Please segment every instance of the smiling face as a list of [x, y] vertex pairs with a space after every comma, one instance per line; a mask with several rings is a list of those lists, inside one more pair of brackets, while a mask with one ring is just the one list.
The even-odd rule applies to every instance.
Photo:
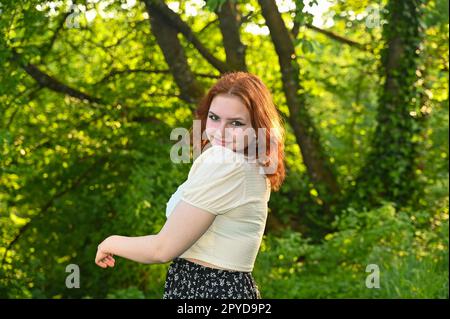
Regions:
[[[242, 151], [254, 140], [250, 114], [247, 108], [238, 97], [230, 95], [218, 94], [212, 101], [209, 110], [205, 129], [207, 137], [212, 145], [221, 145], [229, 148], [235, 151]], [[249, 136], [248, 138], [244, 138], [245, 134]]]

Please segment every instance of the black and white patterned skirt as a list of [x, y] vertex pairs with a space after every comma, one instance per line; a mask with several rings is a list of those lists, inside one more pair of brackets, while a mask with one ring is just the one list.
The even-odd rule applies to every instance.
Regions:
[[169, 267], [166, 278], [163, 299], [262, 299], [259, 290], [251, 272], [232, 271], [207, 267], [182, 258], [175, 258]]

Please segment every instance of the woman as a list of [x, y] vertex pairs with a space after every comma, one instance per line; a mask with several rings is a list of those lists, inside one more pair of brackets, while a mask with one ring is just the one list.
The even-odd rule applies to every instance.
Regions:
[[189, 172], [187, 180], [181, 185], [168, 201], [166, 211], [167, 221], [158, 234], [138, 237], [110, 236], [98, 246], [96, 262], [100, 267], [114, 267], [114, 255], [144, 263], [164, 263], [172, 261], [167, 273], [163, 299], [215, 298], [250, 299], [262, 298], [259, 289], [251, 274], [264, 232], [267, 216], [267, 206], [271, 190], [277, 191], [284, 180], [284, 132], [281, 120], [268, 89], [258, 77], [246, 72], [232, 72], [222, 76], [201, 101], [196, 112], [196, 118], [201, 122], [201, 137], [199, 144], [201, 155], [196, 158]]

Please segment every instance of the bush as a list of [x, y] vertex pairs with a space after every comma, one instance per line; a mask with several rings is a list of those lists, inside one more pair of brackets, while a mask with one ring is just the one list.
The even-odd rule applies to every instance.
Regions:
[[[392, 204], [388, 203], [377, 209], [360, 212], [350, 208], [335, 220], [336, 232], [328, 234], [320, 244], [312, 244], [299, 233], [286, 231], [280, 237], [268, 236], [264, 239], [255, 269], [255, 278], [260, 288], [263, 298], [448, 298], [448, 208], [428, 214], [428, 223], [418, 222], [417, 214], [423, 217], [423, 212], [416, 213], [396, 210]], [[377, 265], [379, 270], [380, 288], [366, 288], [366, 279], [370, 272], [366, 272], [366, 267], [371, 264]]]

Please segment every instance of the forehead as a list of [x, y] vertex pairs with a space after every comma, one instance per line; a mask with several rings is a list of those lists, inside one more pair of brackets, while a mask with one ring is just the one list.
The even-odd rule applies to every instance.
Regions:
[[243, 103], [238, 97], [230, 95], [216, 95], [213, 99], [209, 110], [213, 112], [217, 115], [226, 118], [232, 117], [236, 117], [240, 116], [245, 118], [249, 118], [249, 113], [246, 106]]

